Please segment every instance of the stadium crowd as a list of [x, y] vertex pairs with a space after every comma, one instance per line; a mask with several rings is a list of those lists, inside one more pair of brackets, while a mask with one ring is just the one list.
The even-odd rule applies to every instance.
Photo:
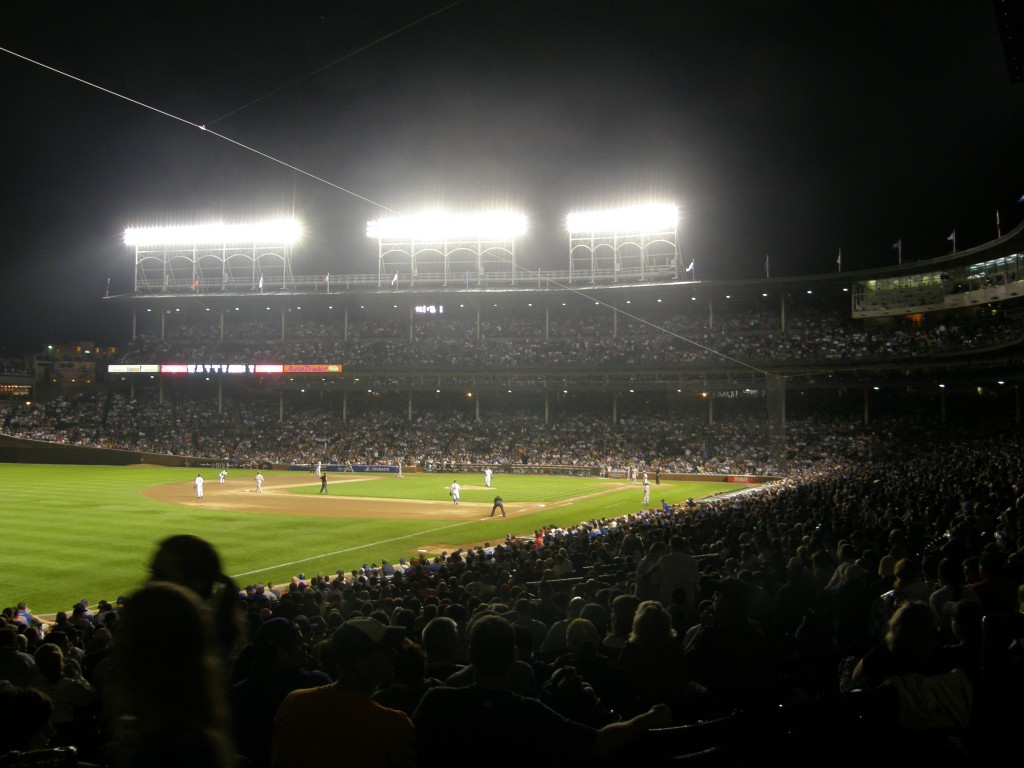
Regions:
[[1022, 710], [1024, 563], [1024, 448], [1019, 434], [895, 422], [868, 452], [841, 429], [836, 440], [847, 449], [802, 465], [784, 479], [707, 503], [656, 506], [622, 518], [594, 519], [568, 529], [545, 529], [423, 559], [382, 561], [331, 574], [297, 574], [288, 584], [237, 584], [223, 574], [214, 548], [190, 535], [164, 540], [151, 566], [152, 583], [130, 597], [79, 603], [45, 624], [24, 605], [4, 609], [0, 636], [0, 713], [3, 752], [51, 743], [78, 745], [83, 757], [103, 765], [437, 765], [484, 758], [489, 765], [518, 765], [528, 756], [546, 765], [576, 759], [621, 766], [698, 751], [698, 735], [711, 733], [708, 761], [801, 756], [841, 765], [1011, 764]]
[[[709, 425], [706, 418], [684, 418], [657, 413], [625, 414], [615, 423], [595, 415], [567, 413], [545, 425], [535, 412], [497, 412], [477, 420], [455, 409], [430, 409], [409, 419], [407, 414], [381, 409], [343, 419], [336, 409], [298, 405], [289, 407], [285, 421], [279, 422], [278, 404], [260, 398], [229, 397], [220, 415], [215, 400], [184, 396], [160, 403], [153, 392], [132, 401], [119, 392], [60, 397], [29, 409], [10, 407], [0, 412], [0, 431], [11, 436], [77, 445], [192, 456], [233, 465], [306, 463], [320, 460], [330, 464], [400, 464], [427, 468], [490, 464], [498, 466], [520, 464], [605, 468], [620, 471], [628, 465], [658, 467], [663, 471], [685, 473], [773, 475], [783, 470], [767, 444], [765, 419], [737, 414]], [[793, 421], [787, 468], [810, 465], [823, 455], [864, 456], [870, 448], [870, 436], [840, 420], [818, 418]]]
[[348, 369], [365, 371], [460, 370], [573, 368], [577, 369], [652, 368], [704, 365], [710, 360], [728, 365], [730, 359], [760, 366], [789, 362], [886, 361], [991, 349], [1020, 339], [1024, 330], [1024, 316], [1003, 313], [974, 315], [932, 327], [907, 323], [867, 326], [824, 309], [807, 309], [788, 318], [784, 331], [778, 319], [763, 311], [720, 317], [713, 325], [689, 315], [665, 316], [650, 324], [629, 317], [613, 332], [611, 320], [588, 321], [572, 314], [565, 322], [551, 323], [546, 336], [544, 326], [518, 319], [481, 323], [478, 335], [474, 324], [446, 318], [423, 325], [376, 319], [350, 323], [345, 329], [326, 319], [303, 318], [283, 327], [265, 320], [226, 321], [222, 339], [219, 323], [199, 324], [192, 318], [175, 319], [160, 338], [159, 331], [145, 327], [123, 352], [121, 363], [157, 363], [230, 359], [258, 362], [309, 361], [343, 362]]

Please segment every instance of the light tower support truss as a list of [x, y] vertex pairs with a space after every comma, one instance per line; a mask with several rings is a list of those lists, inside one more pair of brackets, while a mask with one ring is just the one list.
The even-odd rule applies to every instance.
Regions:
[[393, 284], [407, 287], [421, 285], [440, 285], [444, 286], [464, 284], [468, 287], [478, 287], [488, 285], [515, 285], [517, 276], [515, 241], [446, 241], [441, 243], [408, 241], [402, 242], [390, 242], [378, 240], [379, 265], [378, 286]]
[[569, 283], [630, 282], [660, 279], [679, 279], [681, 266], [677, 240], [679, 210], [674, 204], [656, 202], [621, 208], [571, 213], [566, 218], [566, 228], [569, 234]]
[[302, 225], [293, 219], [271, 219], [249, 224], [225, 224], [221, 222], [190, 226], [131, 228], [125, 231], [124, 242], [135, 249], [134, 293], [232, 292], [285, 290], [293, 285], [291, 266], [291, 245], [301, 239]]
[[190, 247], [174, 246], [136, 246], [135, 251], [135, 275], [134, 290], [136, 294], [145, 293], [212, 292], [271, 291], [288, 289], [293, 283], [291, 265], [291, 249], [286, 246], [261, 246], [255, 245], [245, 247], [233, 246], [214, 247], [194, 245]]
[[643, 233], [570, 232], [570, 283], [619, 282], [629, 282], [657, 279], [680, 279], [680, 262], [675, 228], [670, 231]]
[[499, 210], [463, 214], [448, 212], [442, 209], [405, 216], [389, 217], [367, 223], [367, 235], [378, 242], [378, 286], [412, 287], [425, 285], [479, 287], [491, 285], [515, 285], [517, 278], [515, 239], [526, 232], [527, 221], [525, 216], [516, 212]]

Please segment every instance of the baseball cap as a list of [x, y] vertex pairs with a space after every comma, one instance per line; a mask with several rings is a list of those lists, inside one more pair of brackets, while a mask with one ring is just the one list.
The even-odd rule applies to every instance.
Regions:
[[404, 627], [389, 626], [369, 617], [355, 617], [348, 620], [336, 630], [331, 639], [331, 650], [337, 662], [354, 661], [374, 649], [397, 650], [402, 646], [406, 633]]

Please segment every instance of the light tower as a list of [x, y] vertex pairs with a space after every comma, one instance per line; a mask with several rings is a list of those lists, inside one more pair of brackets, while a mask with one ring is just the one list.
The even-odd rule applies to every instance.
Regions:
[[566, 221], [570, 248], [569, 283], [627, 282], [661, 278], [680, 279], [680, 262], [677, 241], [679, 210], [674, 204], [652, 203], [636, 206], [567, 214]]
[[381, 218], [367, 223], [367, 236], [378, 240], [378, 286], [453, 285], [478, 286], [492, 284], [516, 284], [516, 265], [515, 240], [527, 231], [527, 218], [523, 214], [505, 210], [495, 210], [472, 213], [454, 213], [442, 210], [434, 210], [411, 215]]
[[291, 246], [301, 238], [302, 225], [294, 219], [280, 218], [251, 223], [229, 224], [218, 222], [197, 225], [125, 229], [123, 242], [135, 250], [134, 293], [217, 291], [224, 292], [282, 290], [291, 283]]

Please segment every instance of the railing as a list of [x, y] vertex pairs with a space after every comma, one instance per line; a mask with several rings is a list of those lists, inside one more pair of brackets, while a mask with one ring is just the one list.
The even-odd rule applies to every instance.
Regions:
[[594, 285], [653, 284], [672, 282], [678, 280], [675, 268], [667, 265], [632, 269], [603, 269], [580, 271], [558, 270], [445, 273], [398, 274], [397, 278], [381, 274], [311, 275], [297, 276], [263, 275], [261, 289], [259, 277], [254, 280], [252, 276], [238, 277], [218, 274], [185, 279], [139, 272], [136, 277], [136, 294], [200, 295], [220, 294], [243, 295], [249, 294], [336, 293], [371, 290], [407, 290], [427, 287], [449, 291], [499, 289], [553, 289]]

